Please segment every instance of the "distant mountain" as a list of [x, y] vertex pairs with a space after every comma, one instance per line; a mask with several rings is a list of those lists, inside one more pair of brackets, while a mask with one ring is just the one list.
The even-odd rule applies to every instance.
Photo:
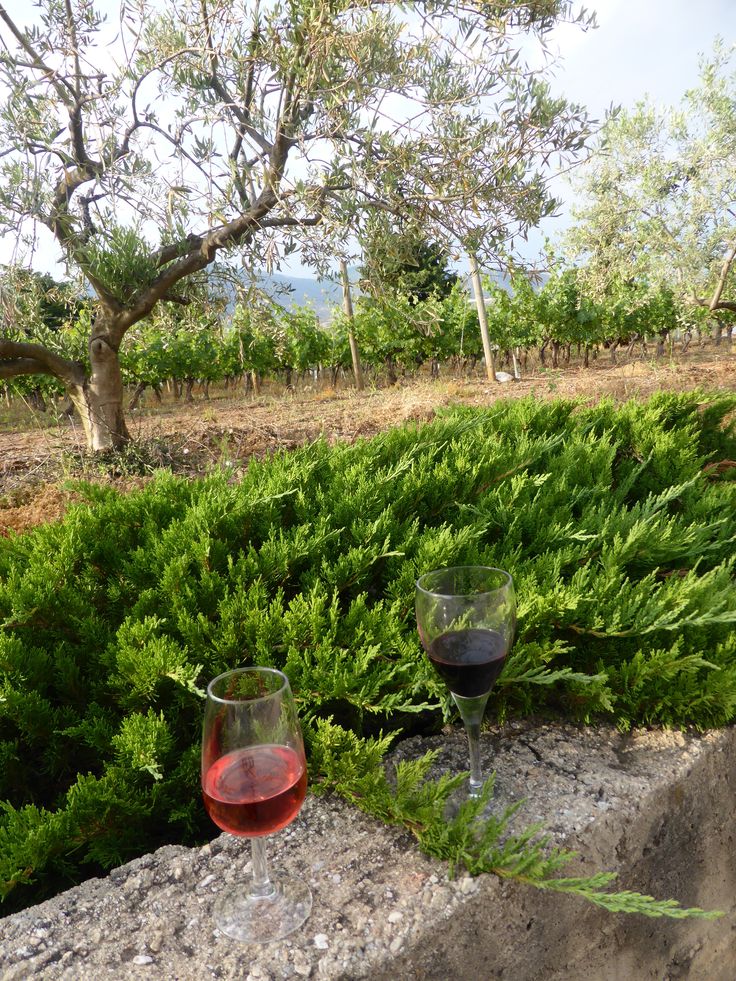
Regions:
[[[340, 307], [342, 303], [342, 289], [339, 282], [331, 280], [321, 280], [310, 277], [279, 273], [269, 276], [263, 276], [259, 279], [261, 285], [276, 301], [287, 309], [303, 306], [312, 306], [320, 320], [329, 320], [335, 307]], [[510, 290], [510, 281], [506, 275], [495, 271], [490, 271], [491, 279], [498, 283], [506, 290]], [[460, 272], [461, 283], [472, 298], [472, 288], [469, 274]], [[350, 277], [354, 298], [360, 295], [356, 285], [358, 277], [357, 270], [350, 269]]]
[[321, 320], [330, 318], [333, 308], [342, 304], [342, 290], [339, 283], [327, 280], [318, 280], [313, 278], [292, 276], [285, 274], [275, 274], [261, 278], [261, 285], [276, 301], [287, 309], [302, 306], [312, 306]]

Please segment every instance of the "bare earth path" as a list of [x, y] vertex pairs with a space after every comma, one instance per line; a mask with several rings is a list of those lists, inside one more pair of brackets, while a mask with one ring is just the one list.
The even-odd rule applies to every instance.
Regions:
[[118, 476], [111, 476], [84, 456], [82, 434], [72, 422], [52, 427], [43, 416], [23, 418], [16, 431], [0, 430], [0, 535], [60, 517], [74, 494], [62, 485], [70, 477], [112, 481], [123, 487], [136, 486], [157, 466], [169, 465], [178, 472], [195, 476], [222, 464], [237, 470], [251, 458], [279, 448], [293, 448], [323, 435], [330, 440], [355, 440], [407, 421], [431, 419], [437, 408], [454, 404], [488, 405], [500, 398], [534, 396], [538, 398], [572, 397], [594, 402], [605, 395], [619, 401], [646, 397], [658, 390], [690, 390], [696, 388], [736, 392], [736, 351], [721, 349], [694, 350], [673, 360], [633, 361], [615, 366], [603, 361], [588, 369], [569, 367], [556, 370], [532, 370], [518, 383], [490, 384], [477, 378], [412, 381], [389, 389], [268, 395], [255, 399], [220, 392], [209, 401], [199, 397], [191, 404], [167, 402], [157, 407], [151, 402], [129, 419], [130, 433], [146, 447], [144, 457], [120, 466]]

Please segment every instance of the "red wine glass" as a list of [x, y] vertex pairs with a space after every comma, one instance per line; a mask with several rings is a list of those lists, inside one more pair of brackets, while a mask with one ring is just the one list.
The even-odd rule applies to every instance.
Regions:
[[201, 779], [205, 806], [212, 821], [229, 834], [251, 838], [252, 882], [227, 891], [214, 907], [216, 925], [226, 935], [240, 941], [265, 943], [283, 938], [302, 925], [311, 911], [312, 899], [308, 886], [298, 878], [269, 875], [264, 837], [285, 827], [297, 816], [305, 797], [307, 781], [306, 759], [299, 721], [288, 679], [282, 672], [269, 668], [256, 667], [233, 670], [218, 676], [208, 684], [202, 742]]
[[469, 796], [479, 796], [483, 781], [481, 773], [479, 740], [481, 723], [490, 692], [500, 673], [513, 642], [516, 622], [516, 602], [512, 577], [506, 571], [482, 566], [460, 566], [431, 571], [420, 577], [416, 585], [416, 613], [419, 636], [430, 662], [448, 687], [462, 718], [468, 738], [471, 769]]

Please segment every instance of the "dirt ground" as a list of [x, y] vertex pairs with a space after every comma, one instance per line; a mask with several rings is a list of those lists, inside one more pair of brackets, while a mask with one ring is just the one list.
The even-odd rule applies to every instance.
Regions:
[[121, 460], [103, 465], [85, 455], [82, 432], [72, 420], [53, 426], [43, 414], [21, 413], [19, 420], [0, 429], [0, 534], [22, 531], [39, 523], [60, 518], [76, 494], [66, 484], [71, 477], [114, 483], [124, 489], [137, 486], [160, 465], [193, 476], [219, 466], [242, 468], [250, 458], [281, 448], [292, 448], [324, 435], [327, 439], [353, 441], [409, 420], [431, 420], [437, 408], [454, 404], [487, 405], [499, 399], [533, 395], [538, 398], [578, 397], [591, 404], [606, 395], [620, 402], [649, 396], [658, 390], [711, 390], [736, 391], [736, 349], [725, 347], [691, 351], [674, 359], [621, 361], [616, 366], [601, 360], [589, 368], [532, 369], [521, 381], [495, 385], [480, 378], [441, 377], [437, 380], [411, 380], [393, 387], [357, 392], [353, 390], [267, 394], [255, 399], [220, 391], [207, 401], [200, 394], [191, 405], [165, 400], [159, 407], [152, 399], [129, 417], [129, 427], [137, 445]]

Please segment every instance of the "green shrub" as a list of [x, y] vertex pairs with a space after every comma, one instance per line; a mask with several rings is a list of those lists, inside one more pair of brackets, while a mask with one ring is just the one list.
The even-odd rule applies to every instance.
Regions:
[[[586, 408], [567, 402], [519, 401], [446, 412], [430, 425], [404, 427], [352, 446], [317, 444], [252, 464], [237, 486], [221, 473], [190, 483], [162, 472], [145, 489], [126, 495], [82, 484], [88, 503], [75, 506], [63, 522], [0, 541], [0, 800], [0, 888], [8, 911], [167, 842], [197, 842], [214, 833], [199, 800], [199, 745], [203, 691], [209, 678], [233, 666], [258, 663], [283, 668], [291, 678], [307, 739], [313, 789], [338, 791], [385, 819], [410, 822], [423, 846], [436, 855], [469, 854], [467, 836], [477, 815], [464, 812], [455, 831], [442, 831], [441, 805], [449, 786], [421, 784], [422, 766], [406, 774], [404, 797], [391, 796], [379, 764], [390, 740], [451, 717], [449, 698], [420, 650], [414, 623], [414, 581], [421, 572], [446, 564], [478, 562], [510, 569], [520, 596], [518, 638], [490, 702], [489, 717], [535, 712], [587, 721], [705, 727], [727, 724], [736, 710], [736, 593], [732, 559], [736, 537], [736, 484], [733, 469], [707, 465], [736, 458], [736, 437], [724, 421], [736, 400], [701, 395], [658, 396], [648, 403]], [[516, 862], [483, 840], [471, 867], [507, 870]], [[538, 884], [548, 885], [555, 861], [536, 865]]]

